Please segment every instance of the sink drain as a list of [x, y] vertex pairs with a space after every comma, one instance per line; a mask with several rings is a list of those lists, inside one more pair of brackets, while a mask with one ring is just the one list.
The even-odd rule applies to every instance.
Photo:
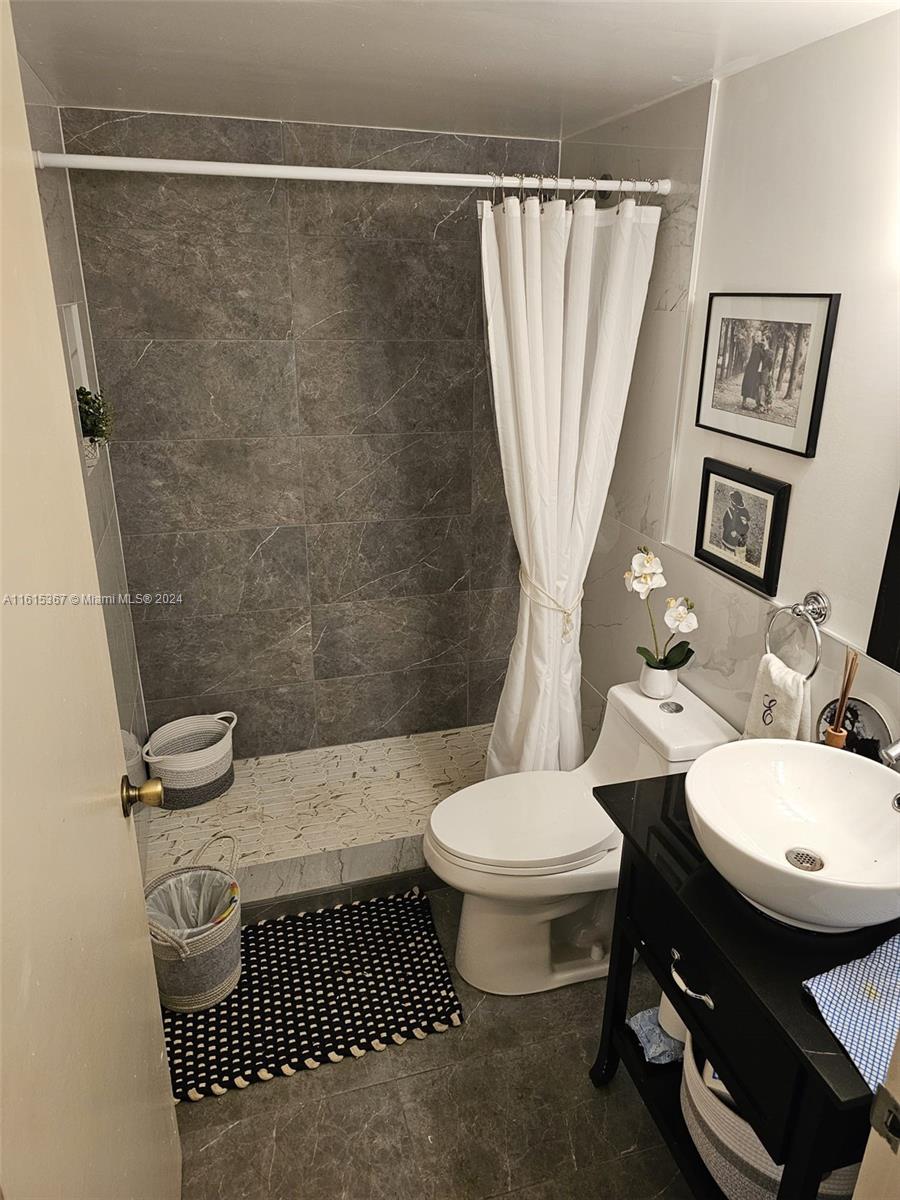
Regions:
[[788, 850], [785, 854], [786, 860], [793, 866], [803, 871], [814, 872], [823, 869], [824, 861], [819, 855], [807, 848], [795, 847]]

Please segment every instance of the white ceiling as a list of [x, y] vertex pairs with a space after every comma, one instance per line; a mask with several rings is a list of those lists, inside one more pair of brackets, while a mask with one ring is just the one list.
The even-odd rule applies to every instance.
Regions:
[[330, 123], [542, 137], [568, 136], [671, 93], [785, 53], [900, 7], [900, 3], [734, 0], [701, 3], [682, 0], [321, 0], [19, 0], [12, 5], [19, 50], [60, 104], [287, 119]]

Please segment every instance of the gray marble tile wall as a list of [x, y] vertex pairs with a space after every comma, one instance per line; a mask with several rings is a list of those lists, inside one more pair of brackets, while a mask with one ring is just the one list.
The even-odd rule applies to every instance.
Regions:
[[[68, 177], [66, 171], [48, 170], [36, 173], [47, 243], [48, 254], [63, 343], [62, 305], [77, 304], [91, 387], [97, 387], [97, 376]], [[108, 450], [103, 448], [97, 465], [89, 470], [83, 465], [83, 476], [100, 590], [106, 596], [126, 591], [124, 562]], [[131, 613], [126, 605], [105, 605], [103, 609], [121, 728], [133, 732], [140, 742], [146, 737], [146, 722]], [[54, 99], [24, 59], [19, 60], [32, 148], [52, 152], [62, 151], [63, 143], [59, 111]], [[77, 384], [70, 374], [69, 382], [73, 405], [73, 435], [81, 456], [81, 437], [74, 397]]]
[[[517, 562], [504, 497], [483, 357], [475, 194], [449, 189], [73, 172], [73, 191], [101, 382], [119, 415], [112, 459], [130, 590], [181, 593], [182, 604], [146, 608], [136, 613], [137, 644], [151, 727], [185, 713], [233, 708], [240, 714], [235, 750], [250, 756], [492, 720], [515, 627]], [[556, 171], [558, 143], [205, 117], [64, 109], [65, 147], [73, 152], [455, 171]]]

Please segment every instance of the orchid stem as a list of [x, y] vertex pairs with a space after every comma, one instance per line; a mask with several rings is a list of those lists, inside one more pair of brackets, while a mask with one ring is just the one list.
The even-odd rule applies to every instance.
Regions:
[[654, 650], [657, 660], [660, 661], [660, 655], [656, 628], [652, 612], [650, 597], [650, 593], [647, 594], [646, 601], [647, 609], [653, 638]]

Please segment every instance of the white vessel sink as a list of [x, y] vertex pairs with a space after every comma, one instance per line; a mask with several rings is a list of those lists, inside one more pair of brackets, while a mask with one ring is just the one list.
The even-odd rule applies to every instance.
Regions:
[[820, 932], [839, 932], [900, 918], [900, 797], [900, 774], [872, 761], [841, 750], [815, 744], [775, 739], [734, 742], [706, 752], [690, 768], [686, 777], [687, 808], [695, 836], [714, 868], [751, 903], [781, 922]]

